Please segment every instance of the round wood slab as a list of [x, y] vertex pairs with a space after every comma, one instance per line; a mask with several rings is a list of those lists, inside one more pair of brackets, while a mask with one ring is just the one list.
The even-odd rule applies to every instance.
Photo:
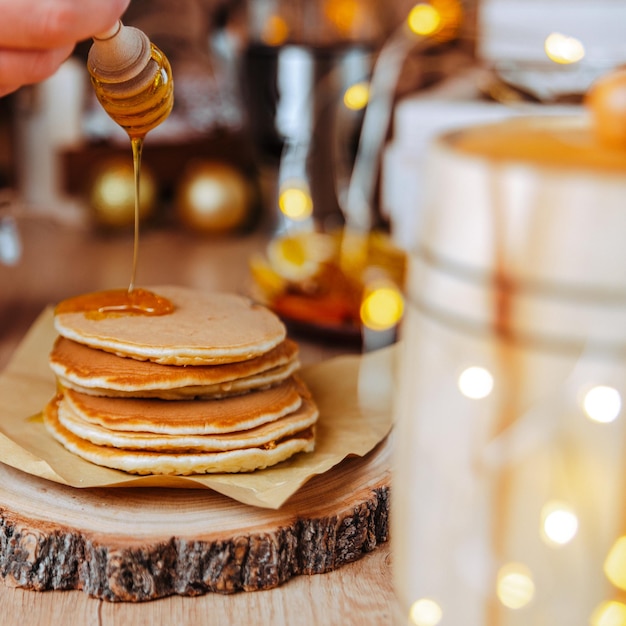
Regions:
[[175, 594], [191, 596], [212, 592], [228, 593], [274, 588], [296, 575], [324, 573], [357, 559], [388, 539], [390, 464], [389, 437], [364, 458], [349, 458], [328, 472], [307, 482], [279, 511], [246, 506], [210, 490], [147, 488], [75, 489], [29, 475], [0, 463], [0, 575], [8, 585], [37, 590], [62, 589], [82, 589], [89, 595], [111, 601], [144, 601]]

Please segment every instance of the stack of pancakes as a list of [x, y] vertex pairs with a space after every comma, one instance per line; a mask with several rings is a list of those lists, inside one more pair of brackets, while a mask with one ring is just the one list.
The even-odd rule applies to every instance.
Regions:
[[58, 393], [44, 409], [44, 422], [52, 436], [69, 450], [92, 463], [139, 474], [181, 474], [252, 471], [273, 465], [301, 451], [313, 451], [318, 411], [303, 381], [298, 376], [298, 345], [287, 337], [283, 324], [271, 311], [235, 294], [201, 292], [181, 287], [163, 286], [152, 290], [175, 305], [172, 313], [156, 316], [131, 314], [93, 315], [83, 312], [55, 312], [55, 328], [59, 334], [48, 359], [58, 382]]

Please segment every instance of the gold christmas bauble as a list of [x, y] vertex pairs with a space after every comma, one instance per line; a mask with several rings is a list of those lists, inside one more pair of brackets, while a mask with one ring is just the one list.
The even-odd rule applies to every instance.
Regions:
[[249, 217], [253, 200], [252, 188], [249, 180], [235, 167], [226, 163], [215, 161], [202, 161], [189, 164], [178, 185], [176, 199], [176, 212], [183, 225], [200, 233], [213, 234], [223, 234], [235, 231], [243, 226]]
[[[135, 182], [132, 161], [120, 158], [114, 158], [105, 161], [98, 165], [94, 173], [89, 192], [89, 201], [95, 220], [99, 225], [110, 228], [125, 228], [134, 224], [135, 212]], [[142, 165], [140, 172], [139, 217], [141, 221], [147, 218], [152, 214], [156, 203], [157, 189], [155, 179], [150, 169]]]

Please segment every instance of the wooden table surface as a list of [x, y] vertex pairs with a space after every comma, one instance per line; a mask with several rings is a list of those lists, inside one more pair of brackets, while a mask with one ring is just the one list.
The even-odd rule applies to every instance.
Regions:
[[[82, 592], [37, 592], [9, 588], [0, 581], [0, 620], [3, 626], [62, 624], [70, 622], [79, 625], [131, 625], [234, 624], [282, 626], [341, 625], [378, 626], [391, 623], [393, 602], [389, 544], [385, 544], [359, 560], [327, 574], [295, 577], [282, 586], [272, 590], [231, 595], [209, 594], [197, 598], [171, 597], [141, 604], [111, 603], [91, 598]], [[0, 371], [4, 367], [21, 338], [43, 308], [71, 295], [87, 291], [128, 286], [130, 278], [132, 251], [132, 233], [104, 234], [45, 217], [22, 214], [18, 222], [23, 248], [22, 258], [16, 266], [0, 265]], [[245, 292], [249, 283], [247, 260], [252, 252], [263, 250], [267, 238], [261, 234], [216, 239], [204, 238], [176, 230], [142, 230], [136, 284], [143, 286], [172, 283], [207, 289]], [[300, 338], [302, 362], [306, 365], [337, 354], [356, 351], [354, 346], [339, 343], [325, 344]]]

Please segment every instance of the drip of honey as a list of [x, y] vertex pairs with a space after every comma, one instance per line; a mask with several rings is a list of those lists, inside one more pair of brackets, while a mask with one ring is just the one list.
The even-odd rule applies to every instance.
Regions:
[[127, 290], [112, 290], [83, 295], [61, 302], [56, 312], [84, 312], [92, 317], [101, 317], [118, 314], [164, 315], [173, 311], [173, 305], [167, 300], [146, 290], [135, 288], [138, 261], [139, 235], [140, 174], [143, 145], [146, 134], [164, 121], [169, 115], [173, 107], [173, 81], [171, 67], [167, 58], [140, 30], [123, 26], [120, 21], [110, 32], [94, 38], [94, 44], [89, 54], [88, 67], [92, 85], [98, 100], [108, 115], [128, 133], [131, 142], [134, 176], [134, 239], [131, 278]]
[[140, 216], [140, 178], [141, 160], [143, 145], [143, 138], [139, 137], [131, 138], [131, 146], [133, 158], [134, 184], [134, 236], [133, 253], [131, 277], [128, 290], [129, 294], [133, 292], [135, 284], [138, 262], [139, 238]]

